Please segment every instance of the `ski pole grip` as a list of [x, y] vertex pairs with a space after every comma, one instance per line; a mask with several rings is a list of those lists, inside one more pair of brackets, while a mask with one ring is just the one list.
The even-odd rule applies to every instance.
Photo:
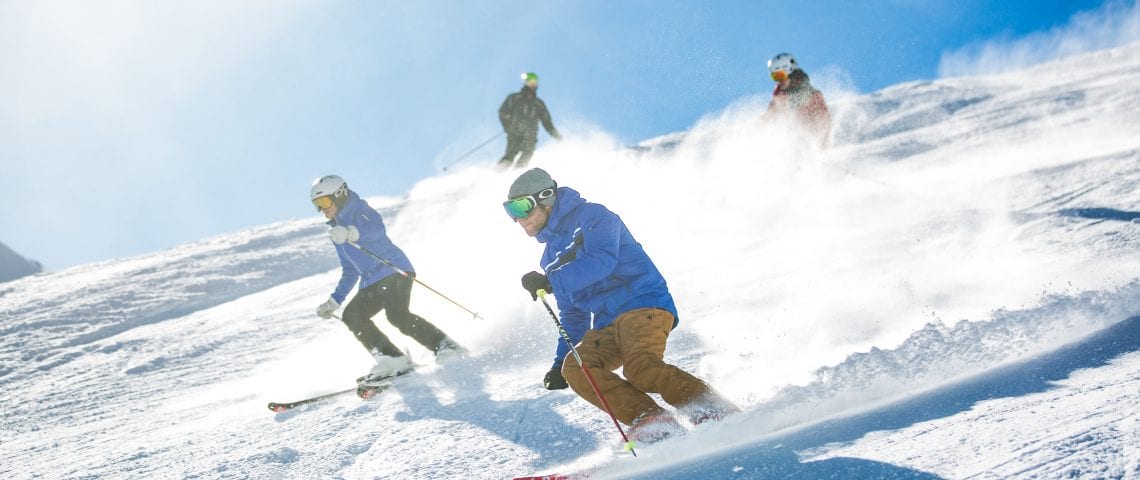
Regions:
[[537, 296], [541, 298], [544, 298], [547, 292], [543, 289], [538, 289], [536, 292]]

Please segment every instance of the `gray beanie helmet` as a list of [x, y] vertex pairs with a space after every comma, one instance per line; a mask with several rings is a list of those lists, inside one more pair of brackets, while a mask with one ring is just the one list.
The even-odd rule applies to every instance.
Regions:
[[[557, 184], [546, 171], [539, 168], [532, 168], [519, 176], [512, 184], [509, 190], [508, 196], [508, 200], [528, 195], [536, 194], [547, 189], [557, 189]], [[554, 204], [555, 198], [553, 195], [549, 197], [537, 200], [540, 204], [549, 206]]]

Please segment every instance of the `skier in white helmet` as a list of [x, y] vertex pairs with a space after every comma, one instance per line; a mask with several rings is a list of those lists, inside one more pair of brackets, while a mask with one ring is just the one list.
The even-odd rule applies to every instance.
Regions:
[[777, 83], [766, 114], [766, 118], [790, 118], [803, 128], [817, 143], [820, 148], [827, 148], [829, 143], [831, 120], [827, 105], [821, 92], [811, 86], [809, 77], [800, 67], [794, 57], [788, 53], [780, 53], [767, 62], [771, 79]]
[[[332, 318], [354, 286], [359, 284], [358, 292], [345, 307], [341, 320], [376, 361], [369, 374], [361, 378], [363, 382], [377, 381], [403, 374], [413, 370], [413, 364], [373, 323], [371, 317], [384, 309], [390, 323], [401, 332], [435, 353], [437, 359], [463, 352], [462, 348], [430, 322], [409, 311], [410, 294], [415, 273], [409, 259], [388, 237], [380, 214], [350, 189], [342, 178], [336, 175], [327, 175], [314, 181], [310, 192], [311, 202], [328, 220], [330, 238], [334, 245], [342, 267], [341, 278], [330, 298], [317, 308], [316, 314], [323, 319]], [[390, 265], [375, 257], [385, 259]]]

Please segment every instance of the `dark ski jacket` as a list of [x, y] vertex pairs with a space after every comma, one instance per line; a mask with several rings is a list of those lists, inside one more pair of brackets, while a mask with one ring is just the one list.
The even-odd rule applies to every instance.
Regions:
[[[574, 189], [560, 187], [547, 225], [536, 235], [536, 239], [545, 245], [541, 265], [551, 283], [561, 316], [560, 320], [574, 343], [579, 342], [587, 330], [606, 328], [622, 313], [639, 308], [658, 308], [669, 311], [677, 318], [677, 311], [665, 280], [649, 257], [619, 217], [602, 205], [588, 202]], [[569, 349], [565, 342], [558, 340], [554, 366], [560, 366]]]
[[544, 102], [537, 97], [536, 90], [524, 85], [520, 91], [508, 95], [499, 109], [499, 119], [508, 136], [521, 136], [527, 139], [537, 139], [538, 125], [541, 122], [545, 130], [554, 138], [561, 138], [554, 126], [549, 112]]
[[[381, 216], [353, 191], [349, 190], [349, 197], [343, 208], [339, 209], [334, 219], [327, 221], [328, 225], [354, 226], [360, 231], [360, 238], [356, 243], [376, 255], [387, 260], [409, 274], [414, 274], [413, 267], [404, 252], [392, 243], [388, 237]], [[332, 296], [337, 302], [343, 304], [348, 293], [358, 281], [360, 291], [397, 272], [387, 265], [348, 243], [338, 245], [334, 243], [342, 268], [341, 278]]]
[[793, 115], [795, 120], [809, 132], [821, 138], [822, 145], [826, 146], [826, 141], [830, 134], [831, 120], [827, 105], [821, 92], [811, 86], [809, 77], [803, 70], [797, 69], [790, 74], [787, 88], [777, 84], [767, 110], [768, 115], [782, 116]]

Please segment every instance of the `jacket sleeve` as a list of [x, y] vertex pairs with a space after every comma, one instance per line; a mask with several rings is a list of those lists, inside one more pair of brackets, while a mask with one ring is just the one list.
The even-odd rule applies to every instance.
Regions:
[[360, 238], [357, 243], [365, 245], [379, 242], [386, 243], [390, 242], [386, 234], [386, 230], [379, 212], [369, 206], [360, 209], [360, 212], [353, 217], [349, 223], [357, 228], [360, 233]]
[[761, 121], [765, 123], [774, 121], [779, 114], [782, 108], [781, 104], [782, 100], [780, 97], [778, 88], [774, 91]]
[[598, 205], [591, 205], [589, 211], [583, 213], [579, 225], [579, 231], [575, 234], [574, 245], [566, 246], [559, 254], [559, 258], [545, 270], [557, 294], [578, 291], [607, 277], [614, 271], [617, 265], [622, 228], [621, 220], [611, 212]]
[[544, 128], [548, 133], [548, 134], [557, 139], [561, 139], [561, 136], [553, 125], [551, 116], [544, 102], [540, 99], [538, 99], [538, 103], [541, 107], [540, 112], [540, 119]]
[[818, 133], [821, 137], [821, 146], [826, 148], [830, 137], [831, 123], [831, 117], [822, 93], [817, 90], [813, 90], [807, 107], [811, 124], [812, 131]]
[[348, 293], [358, 281], [359, 275], [355, 268], [351, 266], [350, 262], [346, 256], [344, 249], [346, 246], [343, 245], [335, 247], [342, 267], [342, 274], [337, 286], [331, 296], [335, 300], [340, 304], [344, 304], [346, 298]]
[[511, 105], [514, 94], [510, 94], [503, 102], [498, 111], [500, 123], [505, 130], [510, 130], [509, 124], [511, 123], [511, 115], [512, 105]]
[[[590, 314], [575, 307], [567, 296], [556, 292], [555, 297], [558, 304], [560, 315], [560, 321], [574, 345], [580, 342], [590, 325]], [[570, 348], [559, 333], [558, 337], [553, 367], [561, 367]]]

